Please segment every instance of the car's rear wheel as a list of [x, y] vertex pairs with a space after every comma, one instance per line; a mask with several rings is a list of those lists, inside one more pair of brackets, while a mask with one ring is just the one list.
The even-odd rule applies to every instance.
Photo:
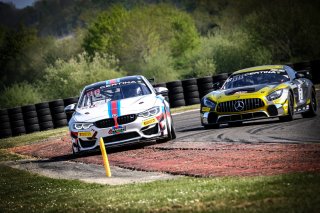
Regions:
[[291, 121], [293, 120], [294, 110], [294, 102], [292, 93], [290, 91], [288, 98], [288, 115], [279, 117], [280, 121], [287, 122], [287, 121]]
[[313, 90], [311, 97], [311, 101], [309, 105], [309, 110], [307, 112], [303, 113], [302, 112], [302, 116], [305, 118], [308, 118], [313, 117], [317, 115], [317, 101], [315, 92]]

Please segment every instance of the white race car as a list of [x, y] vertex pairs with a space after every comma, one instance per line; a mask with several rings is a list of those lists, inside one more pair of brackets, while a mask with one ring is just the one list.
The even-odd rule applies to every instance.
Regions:
[[74, 154], [84, 151], [96, 149], [99, 145], [99, 139], [103, 137], [106, 147], [117, 146], [149, 140], [167, 141], [176, 138], [176, 136], [169, 105], [162, 95], [169, 91], [164, 87], [154, 88], [144, 76], [130, 76], [121, 78], [99, 82], [86, 86], [81, 93], [78, 103], [69, 105], [64, 109], [66, 113], [74, 112], [69, 122], [69, 126], [72, 142], [72, 149]]

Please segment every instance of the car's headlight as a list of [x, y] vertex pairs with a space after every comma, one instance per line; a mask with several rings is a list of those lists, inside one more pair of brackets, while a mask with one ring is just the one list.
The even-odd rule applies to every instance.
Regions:
[[156, 115], [160, 112], [160, 107], [154, 107], [152, 108], [151, 108], [145, 111], [138, 114], [139, 117], [150, 117]]
[[73, 126], [74, 129], [79, 130], [84, 130], [88, 129], [92, 126], [94, 125], [91, 123], [74, 123]]
[[211, 108], [213, 108], [214, 109], [216, 105], [216, 103], [206, 98], [204, 98], [203, 102], [204, 106]]
[[283, 89], [279, 89], [281, 90], [277, 90], [273, 92], [267, 96], [267, 99], [270, 101], [280, 98], [283, 92]]

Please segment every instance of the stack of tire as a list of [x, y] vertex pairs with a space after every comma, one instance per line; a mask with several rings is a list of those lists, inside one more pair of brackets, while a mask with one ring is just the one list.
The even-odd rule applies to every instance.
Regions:
[[51, 114], [50, 108], [49, 107], [49, 103], [47, 102], [43, 102], [45, 103], [41, 103], [35, 104], [36, 109], [38, 117], [39, 122], [40, 130], [45, 130], [52, 129], [54, 128], [53, 121]]
[[26, 133], [30, 133], [40, 131], [40, 127], [38, 118], [35, 105], [27, 105], [22, 107], [21, 106], [23, 115], [26, 131]]
[[5, 138], [10, 137], [12, 136], [12, 132], [11, 127], [9, 115], [7, 109], [2, 109], [4, 110], [0, 110], [0, 138]]
[[184, 98], [184, 93], [181, 81], [174, 81], [166, 83], [166, 87], [168, 88], [169, 92], [169, 98], [170, 106], [174, 108], [174, 107], [178, 107], [185, 106], [186, 104]]
[[56, 100], [49, 102], [49, 105], [51, 113], [54, 126], [54, 128], [57, 128], [67, 126], [68, 120], [67, 122], [67, 117], [64, 111], [64, 101], [61, 99], [57, 99], [59, 100]]
[[204, 96], [212, 91], [213, 91], [213, 80], [211, 76], [207, 76], [207, 77], [198, 78], [197, 81], [198, 89], [200, 97], [200, 99]]
[[310, 62], [311, 71], [313, 83], [318, 84], [320, 83], [320, 60], [314, 60]]
[[186, 105], [190, 105], [199, 104], [200, 102], [200, 97], [198, 89], [197, 80], [198, 79], [192, 78], [191, 79], [187, 79], [182, 81], [182, 83], [184, 94], [185, 101]]
[[226, 81], [228, 77], [228, 73], [221, 73], [223, 74], [219, 74], [212, 77], [213, 81], [213, 89], [216, 90], [221, 88], [225, 81], [225, 79]]
[[9, 119], [10, 117], [10, 123], [13, 137], [14, 136], [16, 136], [21, 135], [26, 133], [26, 130], [24, 121], [21, 107], [14, 107], [16, 108], [12, 108], [8, 109]]
[[[63, 98], [64, 106], [65, 107], [71, 104], [76, 104], [78, 101], [79, 97], [73, 97], [64, 99]], [[67, 121], [68, 123], [71, 118], [73, 114], [74, 113], [66, 113]]]
[[[153, 84], [153, 86], [154, 88], [159, 87], [165, 87], [166, 89], [166, 83], [160, 83], [156, 84]], [[167, 93], [162, 95], [164, 96], [164, 97], [165, 99], [165, 100], [169, 102], [169, 94]]]

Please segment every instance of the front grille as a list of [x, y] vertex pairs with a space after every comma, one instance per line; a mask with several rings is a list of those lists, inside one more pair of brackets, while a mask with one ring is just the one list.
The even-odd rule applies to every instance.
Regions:
[[264, 106], [264, 102], [261, 99], [257, 98], [253, 98], [251, 99], [242, 99], [224, 102], [219, 103], [217, 107], [217, 112], [237, 112], [250, 110], [259, 108]]
[[106, 137], [103, 138], [103, 139], [105, 143], [109, 143], [113, 142], [126, 140], [140, 137], [140, 135], [136, 132], [130, 132], [128, 133], [124, 133], [110, 136]]
[[[95, 126], [99, 128], [106, 128], [110, 127], [115, 126], [115, 122], [113, 118], [110, 118], [101, 120], [95, 122]], [[130, 123], [136, 120], [137, 116], [138, 115], [132, 114], [128, 115], [126, 115], [118, 117], [117, 120], [118, 124], [120, 125]]]
[[95, 122], [95, 126], [99, 128], [106, 128], [110, 127], [115, 126], [115, 122], [113, 118], [108, 118], [110, 119], [106, 119], [100, 120]]
[[136, 120], [137, 116], [138, 115], [132, 114], [128, 115], [121, 116], [117, 118], [118, 124], [125, 124], [130, 123]]

